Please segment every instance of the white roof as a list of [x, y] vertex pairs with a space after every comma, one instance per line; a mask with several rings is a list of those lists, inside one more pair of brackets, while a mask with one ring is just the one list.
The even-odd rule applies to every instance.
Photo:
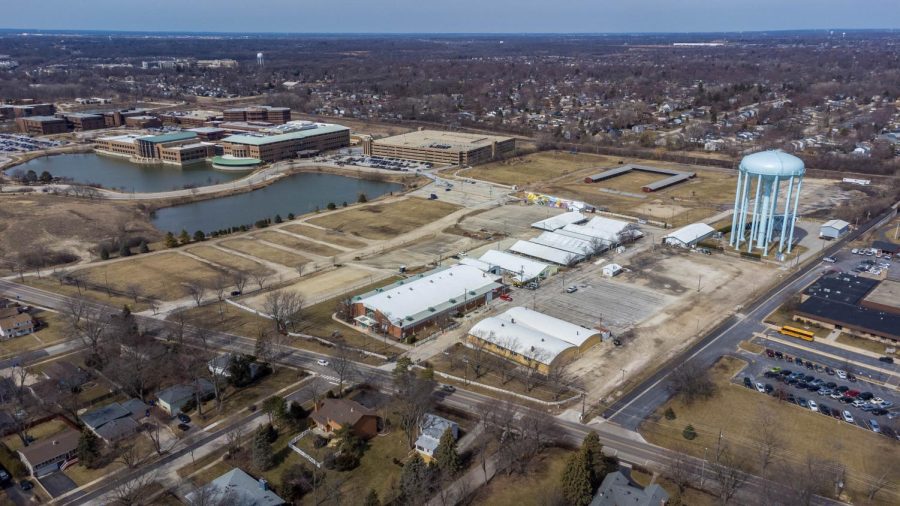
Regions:
[[483, 271], [486, 272], [490, 271], [492, 267], [491, 265], [478, 259], [470, 257], [462, 257], [458, 264], [471, 266]]
[[565, 212], [565, 213], [536, 222], [531, 225], [532, 227], [544, 230], [552, 231], [563, 227], [568, 224], [584, 222], [586, 218], [581, 212], [575, 211]]
[[492, 266], [499, 267], [505, 271], [512, 273], [517, 273], [515, 277], [517, 281], [522, 282], [536, 278], [542, 275], [550, 266], [547, 264], [524, 257], [492, 249], [483, 254], [480, 258], [481, 261]]
[[578, 326], [560, 319], [522, 307], [514, 307], [499, 315], [487, 318], [472, 327], [470, 334], [544, 364], [549, 364], [561, 353], [570, 348], [583, 345], [589, 338], [600, 333], [599, 331]]
[[832, 227], [836, 229], [841, 229], [849, 227], [849, 223], [845, 221], [837, 219], [833, 219], [823, 224], [822, 227]]
[[475, 267], [466, 265], [455, 265], [413, 280], [407, 280], [402, 284], [395, 284], [376, 292], [361, 298], [358, 302], [362, 302], [366, 308], [378, 311], [398, 325], [403, 326], [403, 320], [446, 304], [452, 299], [456, 298], [461, 302], [466, 296], [466, 292], [478, 291], [494, 284], [498, 278]]
[[577, 238], [552, 232], [543, 232], [537, 237], [530, 239], [530, 242], [540, 244], [576, 254], [583, 255], [589, 255], [593, 253], [593, 247], [590, 241]]
[[569, 265], [573, 262], [582, 260], [584, 256], [559, 249], [532, 242], [519, 240], [508, 249], [514, 252], [549, 261], [561, 265]]
[[715, 229], [705, 223], [693, 223], [664, 236], [664, 239], [674, 239], [684, 244], [689, 245], [695, 242], [703, 239], [715, 233]]
[[602, 217], [594, 217], [584, 225], [570, 224], [563, 227], [562, 231], [577, 234], [581, 236], [593, 237], [609, 243], [619, 243], [629, 234], [639, 237], [643, 235], [633, 223]]

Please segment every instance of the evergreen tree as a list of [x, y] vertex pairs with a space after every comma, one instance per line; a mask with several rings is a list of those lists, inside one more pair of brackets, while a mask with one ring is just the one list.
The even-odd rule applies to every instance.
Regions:
[[428, 468], [418, 453], [415, 453], [411, 459], [404, 465], [400, 480], [400, 493], [404, 504], [420, 504], [426, 498], [428, 490]]
[[266, 471], [272, 468], [274, 464], [272, 447], [269, 438], [268, 432], [264, 430], [260, 430], [255, 434], [252, 450], [252, 461], [254, 468], [260, 471]]
[[166, 237], [165, 235], [164, 243], [167, 248], [174, 248], [178, 246], [178, 243], [175, 237], [172, 232], [167, 232]]
[[602, 446], [599, 440], [599, 436], [595, 431], [591, 431], [584, 439], [582, 444], [582, 448], [585, 452], [585, 456], [590, 474], [590, 481], [593, 490], [599, 486], [606, 474], [603, 468], [603, 461], [604, 457], [602, 453]]
[[100, 455], [100, 442], [96, 435], [88, 429], [84, 429], [80, 436], [76, 450], [76, 454], [80, 462], [87, 468], [92, 468], [97, 461]]
[[279, 213], [275, 215], [274, 222], [277, 224], [279, 224], [283, 222], [283, 220]]
[[139, 252], [143, 254], [144, 253], [149, 253], [150, 251], [149, 247], [146, 241], [142, 240], [139, 246]]
[[365, 193], [360, 193], [357, 202], [360, 203], [366, 203], [367, 201], [367, 197]]
[[100, 258], [103, 260], [108, 260], [110, 256], [110, 254], [108, 250], [105, 246], [101, 246], [100, 251]]
[[367, 495], [364, 500], [363, 506], [382, 506], [380, 501], [377, 493], [374, 489], [370, 489], [369, 493]]
[[590, 471], [587, 458], [588, 452], [583, 448], [568, 459], [562, 478], [562, 490], [568, 504], [574, 506], [588, 506], [592, 499], [592, 490], [590, 478]]
[[183, 229], [180, 234], [179, 237], [179, 243], [183, 245], [190, 243], [190, 236], [187, 231]]
[[123, 242], [120, 247], [119, 252], [119, 256], [122, 257], [127, 257], [131, 256], [131, 251], [127, 244], [128, 243]]
[[442, 435], [438, 445], [434, 453], [435, 462], [438, 468], [449, 476], [454, 476], [459, 472], [462, 466], [461, 460], [456, 447], [456, 441], [450, 428], [447, 428]]
[[326, 207], [329, 210], [334, 210], [336, 209], [336, 205], [332, 202], [329, 202]]
[[52, 176], [48, 171], [43, 171], [40, 176], [39, 178], [42, 183], [48, 183], [52, 182], [53, 177]]
[[195, 242], [201, 242], [205, 240], [206, 236], [204, 232], [200, 230], [198, 230], [194, 233], [193, 238]]
[[288, 217], [287, 215], [288, 220], [294, 220], [295, 218], [295, 217], [294, 213], [288, 213]]

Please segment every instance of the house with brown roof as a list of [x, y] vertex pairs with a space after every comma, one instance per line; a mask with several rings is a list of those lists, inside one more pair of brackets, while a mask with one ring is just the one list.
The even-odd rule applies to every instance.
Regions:
[[354, 401], [346, 399], [326, 399], [318, 403], [310, 417], [316, 424], [318, 428], [324, 432], [331, 434], [345, 427], [350, 427], [355, 435], [366, 440], [375, 436], [378, 431], [378, 417], [374, 411]]
[[80, 436], [79, 432], [70, 429], [58, 434], [41, 439], [17, 451], [21, 460], [33, 477], [40, 477], [58, 471], [67, 460], [75, 457]]
[[15, 314], [5, 317], [0, 317], [0, 338], [6, 339], [23, 336], [33, 333], [36, 327], [34, 320], [30, 314], [26, 313], [18, 313], [18, 308], [7, 308], [2, 311], [14, 310]]

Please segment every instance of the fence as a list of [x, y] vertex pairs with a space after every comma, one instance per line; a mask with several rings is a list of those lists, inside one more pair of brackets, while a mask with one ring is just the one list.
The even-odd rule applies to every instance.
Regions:
[[312, 429], [306, 429], [298, 435], [291, 439], [288, 446], [295, 452], [315, 466], [320, 470], [323, 465], [314, 458], [295, 445], [295, 443], [310, 433]]

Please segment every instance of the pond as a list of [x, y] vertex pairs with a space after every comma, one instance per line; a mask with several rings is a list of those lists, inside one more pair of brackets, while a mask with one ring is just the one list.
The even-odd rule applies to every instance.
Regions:
[[266, 218], [273, 218], [277, 213], [286, 219], [289, 213], [299, 215], [314, 211], [317, 207], [323, 211], [330, 202], [340, 206], [345, 202], [349, 204], [355, 203], [362, 192], [370, 200], [391, 192], [399, 192], [404, 188], [401, 184], [360, 179], [325, 173], [300, 173], [279, 180], [268, 186], [251, 192], [165, 208], [156, 211], [153, 223], [159, 229], [165, 232], [171, 231], [177, 235], [181, 230], [210, 232], [240, 225], [249, 225]]
[[55, 177], [68, 178], [78, 183], [89, 184], [109, 189], [131, 192], [155, 192], [181, 189], [185, 187], [204, 186], [232, 181], [245, 176], [250, 172], [226, 172], [213, 169], [209, 164], [198, 164], [183, 168], [172, 165], [144, 165], [131, 163], [125, 159], [99, 155], [92, 153], [59, 155], [37, 158], [4, 171], [8, 177], [19, 171], [33, 170], [38, 176], [45, 170]]

